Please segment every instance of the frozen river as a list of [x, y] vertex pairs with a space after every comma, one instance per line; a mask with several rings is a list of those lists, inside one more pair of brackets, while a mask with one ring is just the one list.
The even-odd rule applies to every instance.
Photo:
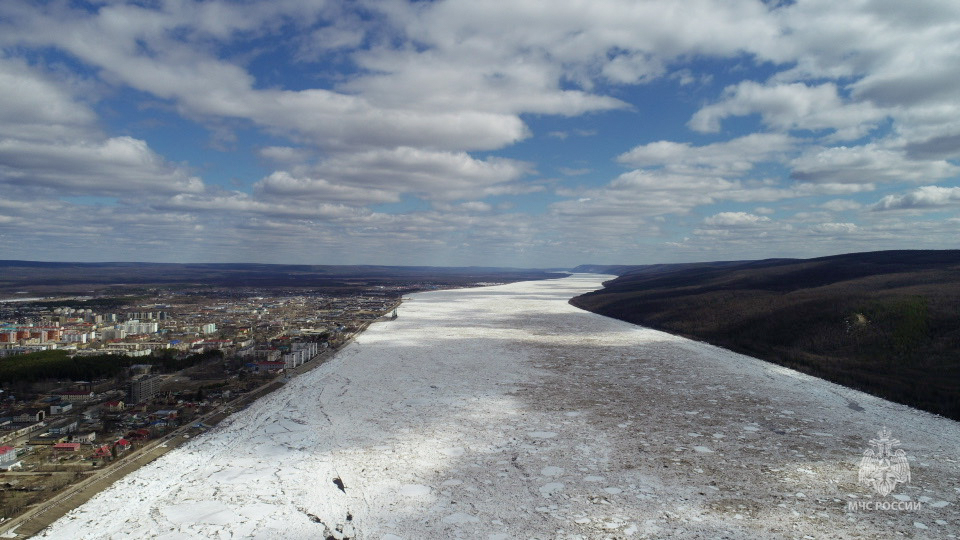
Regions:
[[[49, 538], [340, 538], [385, 539], [632, 538], [674, 536], [689, 538], [890, 537], [942, 538], [960, 531], [957, 503], [960, 425], [724, 350], [581, 311], [567, 304], [568, 298], [599, 288], [604, 276], [575, 275], [565, 279], [416, 294], [401, 306], [398, 320], [374, 324], [330, 362], [298, 378], [198, 438], [123, 479], [45, 531]], [[884, 498], [857, 480], [860, 460], [881, 427], [888, 425], [908, 456], [913, 479]], [[849, 509], [850, 502], [895, 502], [885, 511]]]

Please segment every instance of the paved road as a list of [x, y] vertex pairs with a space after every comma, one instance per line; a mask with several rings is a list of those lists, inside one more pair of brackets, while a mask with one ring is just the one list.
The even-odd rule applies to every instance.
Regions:
[[[71, 510], [79, 506], [120, 478], [167, 453], [203, 430], [193, 427], [198, 424], [214, 425], [255, 400], [283, 386], [285, 379], [305, 373], [329, 359], [338, 349], [326, 349], [299, 367], [287, 371], [286, 375], [272, 380], [175, 430], [158, 439], [149, 442], [143, 447], [101, 469], [78, 483], [69, 486], [51, 498], [33, 505], [24, 512], [0, 525], [0, 535], [7, 535], [11, 530], [19, 537], [29, 537], [36, 534]], [[358, 334], [367, 328], [368, 324], [363, 324]], [[343, 344], [353, 341], [353, 336]]]

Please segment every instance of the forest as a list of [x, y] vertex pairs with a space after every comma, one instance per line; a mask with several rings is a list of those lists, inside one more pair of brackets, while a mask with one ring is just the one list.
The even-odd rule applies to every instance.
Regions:
[[168, 350], [157, 351], [149, 356], [132, 358], [124, 355], [69, 356], [66, 351], [52, 350], [8, 357], [0, 361], [0, 384], [29, 383], [47, 380], [58, 381], [92, 381], [115, 377], [133, 364], [150, 364], [154, 366], [153, 371], [163, 373], [177, 371], [216, 358], [222, 358], [222, 351], [216, 350], [186, 355], [176, 354], [176, 351]]
[[960, 251], [944, 251], [893, 251], [861, 253], [811, 259], [781, 259], [640, 267], [623, 267], [621, 276], [606, 283], [604, 289], [574, 298], [570, 303], [590, 311], [707, 342], [960, 421]]

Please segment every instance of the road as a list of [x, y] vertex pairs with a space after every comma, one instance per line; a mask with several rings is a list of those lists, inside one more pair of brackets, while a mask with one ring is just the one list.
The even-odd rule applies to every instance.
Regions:
[[359, 330], [338, 348], [324, 350], [300, 366], [285, 373], [201, 416], [158, 439], [150, 441], [140, 448], [97, 471], [78, 483], [70, 485], [48, 499], [33, 505], [19, 515], [0, 524], [0, 536], [11, 537], [13, 531], [16, 537], [31, 537], [67, 513], [85, 502], [120, 478], [153, 461], [204, 430], [193, 427], [198, 424], [215, 425], [230, 415], [248, 405], [255, 400], [283, 386], [286, 380], [304, 373], [322, 364], [369, 326], [366, 322]]

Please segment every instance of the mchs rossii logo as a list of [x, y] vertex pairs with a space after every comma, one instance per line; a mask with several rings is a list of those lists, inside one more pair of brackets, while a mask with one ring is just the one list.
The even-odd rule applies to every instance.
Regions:
[[[894, 449], [902, 443], [893, 437], [891, 431], [884, 427], [878, 433], [878, 437], [869, 441], [871, 447], [864, 451], [860, 463], [858, 473], [858, 483], [871, 488], [882, 497], [886, 497], [895, 490], [898, 484], [911, 482], [910, 467], [906, 453], [903, 449]], [[920, 502], [898, 500], [892, 501], [882, 500], [880, 501], [852, 501], [848, 503], [848, 510], [920, 510]]]

